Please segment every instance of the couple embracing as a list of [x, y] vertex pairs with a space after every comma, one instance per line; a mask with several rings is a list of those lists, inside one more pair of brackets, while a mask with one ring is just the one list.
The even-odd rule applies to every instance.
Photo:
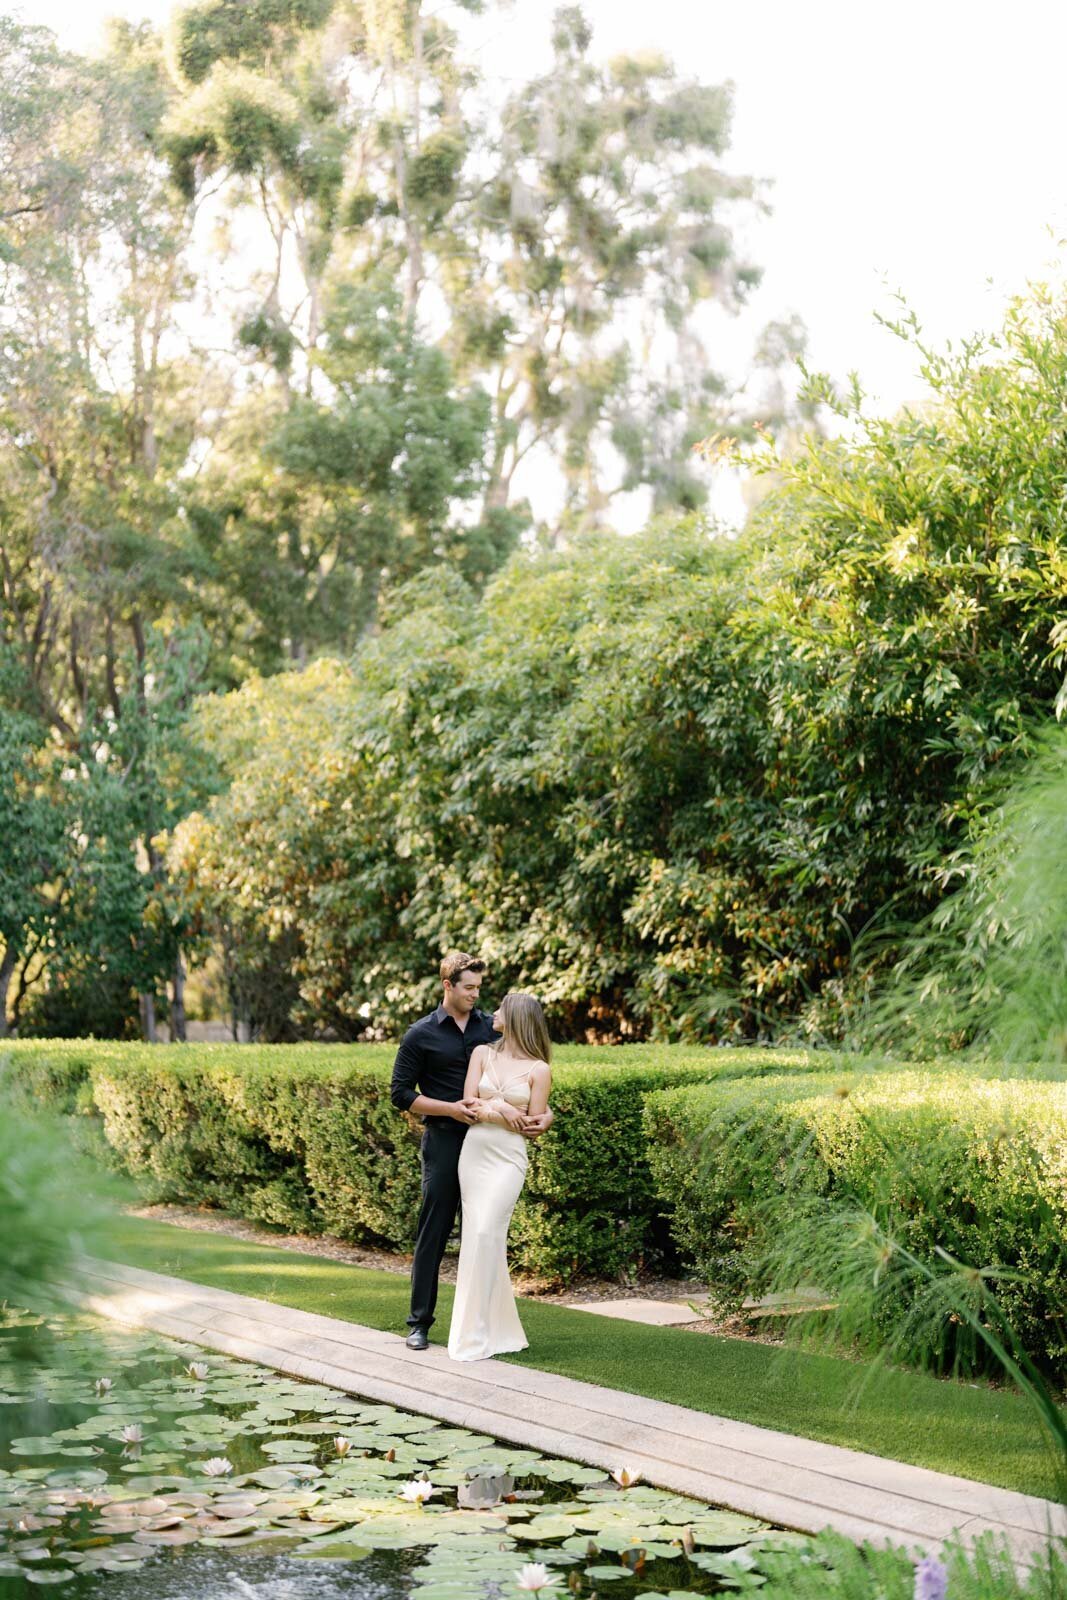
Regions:
[[436, 1305], [439, 1268], [458, 1210], [462, 1208], [461, 1247], [448, 1351], [453, 1360], [470, 1361], [527, 1348], [508, 1274], [506, 1251], [508, 1226], [525, 1178], [528, 1142], [546, 1132], [554, 1118], [549, 1106], [551, 1046], [542, 1007], [533, 995], [511, 991], [491, 1017], [478, 1007], [485, 963], [464, 952], [452, 951], [441, 961], [442, 1004], [407, 1030], [393, 1068], [391, 1096], [394, 1107], [423, 1116], [422, 1197], [412, 1268], [408, 1348], [426, 1350]]

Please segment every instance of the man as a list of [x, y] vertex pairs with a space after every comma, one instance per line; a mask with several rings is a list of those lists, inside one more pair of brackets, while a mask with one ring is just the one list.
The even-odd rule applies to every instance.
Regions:
[[[397, 1110], [414, 1112], [425, 1119], [421, 1148], [422, 1197], [411, 1276], [411, 1300], [406, 1345], [413, 1350], [426, 1350], [437, 1299], [439, 1267], [459, 1209], [458, 1163], [466, 1128], [477, 1119], [463, 1098], [467, 1069], [475, 1048], [500, 1038], [489, 1015], [477, 1007], [486, 964], [465, 952], [450, 951], [440, 963], [443, 997], [437, 1009], [411, 1026], [400, 1044], [392, 1074], [391, 1099]], [[529, 1121], [524, 1136], [535, 1139], [552, 1124], [551, 1110]]]

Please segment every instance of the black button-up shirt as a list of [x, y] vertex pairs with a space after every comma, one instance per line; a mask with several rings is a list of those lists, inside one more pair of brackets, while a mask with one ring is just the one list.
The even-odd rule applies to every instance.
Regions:
[[441, 1006], [411, 1026], [400, 1044], [392, 1073], [391, 1100], [396, 1109], [407, 1111], [419, 1093], [431, 1098], [454, 1102], [462, 1099], [466, 1075], [471, 1056], [477, 1047], [497, 1040], [501, 1036], [493, 1029], [489, 1014], [476, 1009], [471, 1012], [464, 1030], [460, 1029], [452, 1016]]

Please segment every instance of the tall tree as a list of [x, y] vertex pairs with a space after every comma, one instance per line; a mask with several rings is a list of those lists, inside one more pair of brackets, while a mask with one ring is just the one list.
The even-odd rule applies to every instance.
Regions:
[[[0, 41], [5, 56], [5, 127], [11, 154], [5, 242], [0, 276], [7, 334], [0, 355], [0, 628], [4, 645], [18, 661], [16, 705], [48, 726], [74, 774], [96, 777], [113, 770], [125, 796], [128, 849], [142, 854], [157, 886], [163, 877], [154, 837], [172, 821], [165, 792], [149, 778], [153, 705], [160, 683], [158, 651], [174, 653], [196, 609], [196, 583], [204, 570], [181, 517], [176, 481], [197, 430], [203, 384], [176, 327], [177, 311], [190, 286], [183, 254], [192, 225], [188, 209], [173, 190], [157, 144], [168, 91], [159, 44], [149, 29], [115, 25], [106, 54], [92, 63], [64, 55], [38, 30], [5, 26]], [[144, 928], [142, 942], [156, 953], [142, 964], [141, 1004], [146, 1032], [153, 1033], [158, 948]], [[28, 108], [48, 108], [43, 127]]]
[[709, 407], [722, 391], [694, 329], [693, 314], [707, 300], [735, 309], [760, 275], [737, 255], [730, 228], [731, 206], [754, 199], [753, 180], [723, 170], [732, 114], [730, 90], [682, 78], [662, 55], [624, 56], [604, 65], [592, 56], [592, 31], [581, 8], [569, 5], [554, 13], [552, 70], [516, 92], [502, 109], [492, 172], [472, 188], [469, 209], [446, 265], [454, 345], [472, 369], [489, 375], [494, 401], [493, 453], [486, 499], [490, 507], [507, 505], [518, 466], [538, 446], [551, 446], [564, 470], [569, 510], [590, 521], [600, 520], [612, 495], [647, 483], [659, 505], [694, 505], [703, 492], [688, 463], [689, 447], [708, 430]]
[[[271, 267], [248, 284], [240, 336], [253, 363], [274, 371], [282, 407], [324, 391], [325, 299], [339, 272], [357, 282], [387, 271], [399, 289], [403, 311], [422, 335], [444, 343], [462, 380], [484, 383], [492, 399], [478, 544], [503, 559], [527, 513], [513, 502], [515, 473], [538, 448], [562, 466], [570, 521], [603, 521], [613, 495], [648, 485], [656, 507], [696, 505], [706, 492], [693, 466], [692, 445], [731, 417], [725, 382], [711, 369], [696, 314], [705, 303], [737, 308], [759, 274], [737, 255], [731, 229], [735, 212], [755, 199], [753, 180], [725, 171], [731, 109], [729, 90], [684, 79], [662, 56], [625, 57], [603, 66], [593, 56], [591, 30], [580, 8], [566, 7], [554, 15], [554, 69], [487, 113], [478, 76], [464, 61], [464, 13], [481, 8], [470, 0], [431, 13], [419, 0], [375, 0], [330, 8], [326, 1], [201, 0], [176, 15], [172, 53], [185, 88], [166, 125], [177, 178], [189, 194], [221, 182], [220, 204], [257, 215]], [[249, 530], [258, 561], [277, 542], [280, 586], [316, 590], [316, 540], [302, 537], [300, 507], [290, 502], [273, 530]], [[263, 429], [258, 394], [243, 432]], [[289, 652], [304, 660], [311, 641], [293, 637]]]
[[[204, 0], [175, 13], [170, 47], [180, 91], [164, 130], [175, 174], [184, 193], [210, 195], [231, 228], [253, 213], [269, 270], [252, 274], [242, 296], [238, 340], [254, 373], [273, 373], [273, 384], [251, 385], [226, 422], [191, 507], [193, 525], [236, 592], [256, 664], [266, 669], [324, 648], [349, 648], [373, 619], [380, 584], [458, 547], [478, 555], [464, 564], [483, 575], [506, 554], [513, 524], [495, 522], [489, 536], [450, 514], [452, 503], [470, 498], [473, 467], [482, 452], [482, 404], [475, 395], [451, 394], [447, 362], [418, 337], [416, 311], [427, 272], [426, 230], [445, 205], [466, 150], [460, 129], [454, 32], [406, 0], [331, 7], [328, 1]], [[388, 278], [399, 284], [399, 303], [381, 287]]]
[[487, 529], [458, 513], [480, 490], [488, 405], [482, 390], [458, 391], [445, 353], [417, 339], [398, 293], [385, 283], [341, 277], [325, 288], [322, 347], [314, 362], [323, 380], [320, 395], [270, 396], [243, 404], [220, 435], [211, 467], [190, 507], [191, 520], [225, 574], [226, 592], [245, 608], [243, 651], [264, 670], [276, 670], [288, 657], [302, 660], [322, 650], [351, 650], [376, 619], [382, 585], [399, 583], [423, 567], [444, 560], [481, 584], [502, 558], [495, 525]]
[[[49, 734], [45, 724], [0, 703], [0, 849], [0, 1038], [8, 1029], [8, 998], [16, 972], [26, 975], [40, 965], [52, 926], [53, 910], [49, 887], [64, 853], [64, 825], [66, 820], [56, 800], [55, 787], [47, 784], [42, 755]], [[0, 673], [0, 684], [7, 691], [9, 672]], [[25, 984], [21, 982], [15, 1000], [19, 1000]]]

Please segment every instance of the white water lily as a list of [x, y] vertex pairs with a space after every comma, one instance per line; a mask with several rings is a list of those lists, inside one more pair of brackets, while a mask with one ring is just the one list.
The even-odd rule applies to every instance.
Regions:
[[196, 1382], [200, 1383], [204, 1382], [208, 1379], [210, 1370], [207, 1364], [203, 1362], [191, 1362], [186, 1366], [185, 1371], [189, 1378]]
[[621, 1488], [625, 1489], [635, 1485], [641, 1481], [641, 1473], [624, 1466], [612, 1471], [610, 1476]]
[[437, 1492], [436, 1487], [429, 1481], [425, 1479], [417, 1479], [407, 1483], [398, 1491], [401, 1497], [420, 1506]]
[[122, 1428], [119, 1436], [124, 1444], [133, 1445], [141, 1444], [144, 1439], [144, 1432], [141, 1424], [129, 1424]]
[[515, 1575], [517, 1587], [521, 1590], [539, 1592], [560, 1583], [560, 1576], [550, 1573], [548, 1567], [542, 1563], [528, 1563]]
[[226, 1457], [214, 1457], [200, 1463], [200, 1469], [203, 1474], [210, 1477], [225, 1476], [233, 1471], [233, 1465]]
[[113, 1380], [108, 1377], [100, 1377], [95, 1382], [95, 1388], [97, 1396], [102, 1398], [108, 1394], [113, 1385]]
[[343, 1457], [347, 1455], [351, 1449], [351, 1442], [346, 1436], [336, 1436], [333, 1440], [334, 1450], [339, 1457]]

